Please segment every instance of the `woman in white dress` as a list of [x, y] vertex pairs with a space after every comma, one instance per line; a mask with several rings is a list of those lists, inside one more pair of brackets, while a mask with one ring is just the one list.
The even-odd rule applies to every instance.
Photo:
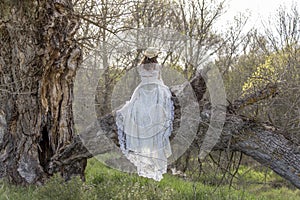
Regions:
[[164, 83], [161, 77], [161, 70], [162, 66], [157, 62], [158, 52], [155, 48], [148, 48], [144, 53], [144, 57], [140, 65], [138, 65], [138, 72], [141, 78], [141, 82], [134, 91], [131, 98], [121, 109], [116, 111], [116, 122], [118, 129], [118, 136], [121, 150], [128, 159], [137, 167], [137, 171], [139, 175], [159, 181], [163, 178], [162, 174], [166, 173], [167, 169], [167, 158], [172, 154], [169, 139], [172, 129], [172, 124], [174, 116], [174, 107], [171, 98], [171, 93], [169, 89]]

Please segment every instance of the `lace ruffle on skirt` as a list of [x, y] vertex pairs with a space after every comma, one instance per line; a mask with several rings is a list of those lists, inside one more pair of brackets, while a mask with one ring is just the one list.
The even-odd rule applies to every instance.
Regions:
[[146, 84], [140, 84], [135, 90], [131, 98], [121, 109], [116, 112], [116, 122], [118, 129], [118, 136], [121, 149], [125, 156], [137, 167], [137, 171], [140, 176], [151, 178], [158, 181], [162, 180], [162, 174], [166, 173], [167, 167], [167, 159], [172, 153], [169, 139], [172, 129], [172, 124], [174, 116], [174, 107], [171, 98], [171, 94], [168, 87], [163, 84], [153, 83]]

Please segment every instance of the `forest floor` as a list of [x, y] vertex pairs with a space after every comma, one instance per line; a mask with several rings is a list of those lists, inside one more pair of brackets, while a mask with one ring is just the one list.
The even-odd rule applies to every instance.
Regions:
[[[4, 181], [0, 179], [0, 200], [33, 200], [37, 199], [50, 200], [100, 200], [119, 199], [142, 200], [146, 199], [157, 200], [167, 199], [178, 200], [190, 199], [203, 200], [274, 200], [300, 200], [300, 190], [295, 189], [279, 177], [271, 172], [267, 174], [260, 171], [249, 170], [248, 167], [241, 166], [237, 175], [241, 177], [238, 182], [233, 181], [231, 188], [228, 184], [221, 184], [212, 177], [208, 175], [202, 176], [196, 180], [178, 177], [170, 174], [165, 174], [163, 180], [159, 182], [132, 174], [125, 173], [108, 167], [94, 159], [89, 159], [86, 171], [86, 181], [82, 182], [79, 178], [74, 178], [68, 182], [64, 182], [60, 176], [56, 175], [49, 180], [44, 186], [33, 186], [23, 187], [10, 185]], [[262, 179], [266, 180], [267, 177], [268, 182], [262, 183]]]

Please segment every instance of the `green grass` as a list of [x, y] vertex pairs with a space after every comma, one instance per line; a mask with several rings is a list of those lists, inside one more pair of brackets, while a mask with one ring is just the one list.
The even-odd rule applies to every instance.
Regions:
[[[184, 180], [166, 173], [163, 180], [159, 182], [149, 179], [137, 176], [136, 174], [130, 174], [118, 171], [107, 167], [95, 159], [89, 159], [86, 171], [86, 182], [82, 182], [79, 178], [74, 178], [68, 182], [64, 182], [61, 177], [57, 175], [53, 177], [43, 186], [35, 186], [23, 187], [10, 185], [2, 180], [0, 183], [0, 200], [30, 200], [41, 199], [45, 200], [49, 199], [53, 200], [57, 199], [62, 200], [86, 200], [109, 199], [132, 200], [136, 199], [140, 200], [147, 199], [156, 200], [170, 199], [174, 200], [195, 199], [199, 200], [203, 199], [207, 200], [270, 200], [300, 200], [300, 190], [292, 190], [285, 187], [273, 188], [269, 185], [246, 185], [238, 190], [234, 189], [229, 189], [228, 185], [223, 185], [217, 188], [215, 186], [205, 185], [201, 182], [195, 182]], [[239, 172], [239, 176], [243, 176], [246, 180], [257, 181], [265, 178], [264, 172], [258, 171], [248, 172], [246, 167], [242, 167]], [[273, 174], [268, 174], [269, 178], [275, 177]]]

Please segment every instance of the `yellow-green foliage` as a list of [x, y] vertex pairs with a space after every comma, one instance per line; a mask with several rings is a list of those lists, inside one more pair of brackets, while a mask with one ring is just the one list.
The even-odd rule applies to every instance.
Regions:
[[285, 54], [271, 54], [271, 55], [267, 57], [264, 63], [258, 66], [254, 72], [247, 80], [243, 85], [242, 89], [245, 95], [251, 91], [264, 88], [268, 83], [275, 83], [279, 81], [286, 65], [287, 60]]

